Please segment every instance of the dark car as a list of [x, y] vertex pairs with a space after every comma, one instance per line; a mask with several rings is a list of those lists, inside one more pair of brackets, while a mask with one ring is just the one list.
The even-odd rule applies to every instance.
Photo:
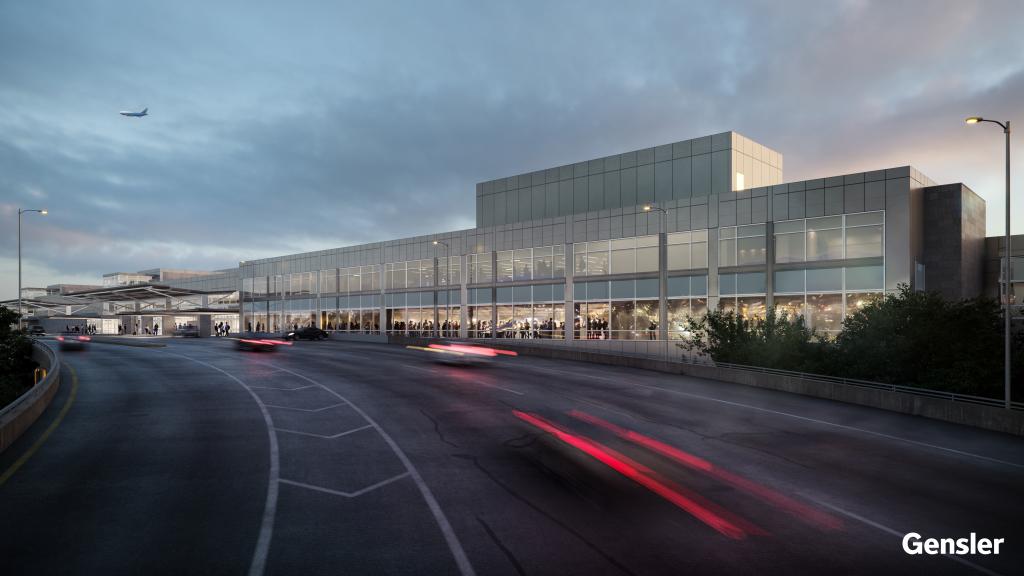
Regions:
[[91, 337], [87, 335], [73, 332], [64, 332], [56, 337], [60, 350], [82, 350], [86, 348], [87, 343], [91, 341]]
[[285, 333], [284, 338], [287, 340], [323, 340], [329, 338], [329, 334], [325, 331], [315, 327], [309, 326], [305, 327], [302, 327], [296, 330], [290, 330]]
[[173, 335], [179, 337], [199, 337], [199, 328], [193, 325], [184, 325], [183, 327], [177, 328], [173, 331]]
[[28, 334], [31, 336], [40, 336], [45, 335], [45, 330], [43, 326], [39, 325], [33, 325], [28, 328]]
[[240, 350], [255, 351], [265, 351], [269, 352], [274, 351], [279, 347], [283, 345], [291, 345], [291, 343], [280, 339], [277, 335], [268, 333], [258, 332], [245, 332], [240, 334], [236, 340], [236, 348]]

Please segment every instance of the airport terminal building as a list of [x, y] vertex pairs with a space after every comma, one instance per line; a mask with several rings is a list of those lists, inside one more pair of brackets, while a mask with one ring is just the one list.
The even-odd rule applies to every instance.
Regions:
[[[207, 334], [214, 315], [238, 329], [277, 331], [312, 324], [343, 337], [442, 334], [467, 338], [526, 338], [597, 345], [602, 341], [661, 341], [681, 338], [688, 318], [718, 308], [753, 317], [770, 309], [804, 316], [811, 327], [826, 334], [838, 333], [845, 315], [875, 297], [905, 284], [959, 299], [998, 291], [1000, 242], [985, 238], [985, 202], [963, 184], [937, 184], [912, 167], [906, 166], [784, 183], [782, 154], [732, 131], [482, 182], [476, 186], [476, 228], [243, 262], [236, 269], [166, 279], [161, 285], [181, 290], [190, 305], [136, 306], [134, 324], [154, 317], [193, 316]], [[210, 309], [211, 296], [221, 307]]]
[[910, 166], [783, 183], [783, 155], [732, 131], [479, 183], [475, 189], [477, 228], [245, 262], [240, 265], [241, 326], [274, 329], [312, 324], [341, 333], [443, 333], [472, 338], [532, 338], [562, 340], [659, 340], [680, 338], [687, 318], [715, 307], [749, 316], [764, 314], [768, 308], [803, 315], [820, 332], [837, 333], [846, 314], [873, 297], [907, 284], [916, 289], [935, 289], [954, 299], [982, 293], [985, 261], [985, 202], [962, 184], [938, 185]]

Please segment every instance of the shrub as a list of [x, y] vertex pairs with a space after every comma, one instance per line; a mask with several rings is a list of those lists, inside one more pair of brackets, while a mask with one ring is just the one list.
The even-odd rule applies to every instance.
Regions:
[[0, 408], [9, 404], [32, 386], [33, 382], [33, 371], [37, 364], [32, 359], [32, 345], [30, 340], [20, 331], [14, 329], [20, 314], [0, 305]]

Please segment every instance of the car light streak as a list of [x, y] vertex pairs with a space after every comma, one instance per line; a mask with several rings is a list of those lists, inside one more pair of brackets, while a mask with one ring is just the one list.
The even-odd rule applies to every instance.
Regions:
[[697, 470], [758, 498], [801, 520], [828, 530], [837, 530], [843, 527], [841, 520], [829, 514], [797, 501], [776, 491], [716, 466], [708, 461], [655, 439], [621, 427], [597, 417], [577, 410], [569, 411], [570, 416], [610, 431], [621, 438], [649, 449], [691, 469]]
[[513, 410], [513, 414], [518, 418], [554, 436], [563, 442], [581, 451], [665, 499], [720, 533], [732, 539], [743, 539], [750, 535], [766, 535], [764, 530], [698, 495], [688, 491], [666, 479], [661, 478], [652, 470], [588, 438], [570, 433], [536, 415]]

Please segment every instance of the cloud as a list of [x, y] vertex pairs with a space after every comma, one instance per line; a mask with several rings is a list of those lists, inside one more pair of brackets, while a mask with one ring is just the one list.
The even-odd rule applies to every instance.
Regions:
[[[48, 283], [111, 271], [158, 267], [223, 268], [240, 260], [472, 227], [476, 182], [734, 128], [784, 153], [787, 181], [912, 163], [937, 181], [964, 181], [988, 200], [990, 233], [1001, 232], [1001, 135], [960, 122], [971, 113], [1020, 119], [1024, 38], [1014, 30], [1024, 11], [1016, 2], [799, 2], [651, 3], [643, 5], [603, 2], [485, 4], [462, 2], [403, 4], [309, 2], [301, 7], [240, 3], [147, 5], [130, 2], [52, 6], [47, 3], [6, 3], [0, 7], [0, 52], [14, 56], [0, 61], [0, 214], [12, 224], [10, 207], [47, 203], [51, 215], [26, 227], [26, 257], [38, 270], [53, 271]], [[0, 277], [10, 278], [15, 227], [2, 226]], [[116, 111], [149, 106], [151, 117], [121, 118]], [[14, 295], [10, 286], [0, 286], [0, 297]]]

